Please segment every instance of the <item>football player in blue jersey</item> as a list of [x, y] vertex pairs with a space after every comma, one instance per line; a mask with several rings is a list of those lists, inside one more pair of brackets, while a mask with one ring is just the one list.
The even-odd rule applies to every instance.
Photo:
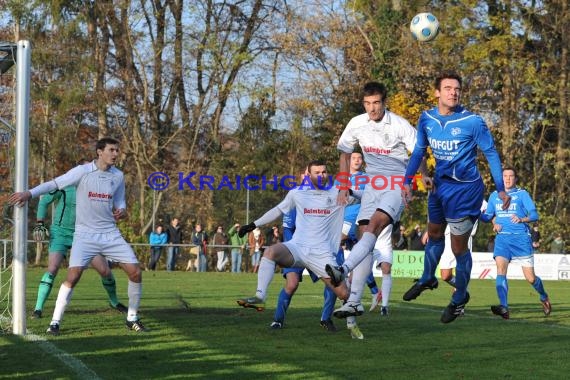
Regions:
[[406, 171], [405, 185], [402, 194], [405, 202], [411, 199], [411, 182], [428, 147], [431, 147], [436, 163], [432, 189], [428, 198], [428, 229], [429, 241], [425, 248], [424, 271], [422, 276], [403, 296], [404, 301], [410, 301], [418, 297], [424, 290], [437, 288], [438, 282], [435, 276], [436, 267], [444, 250], [444, 233], [447, 223], [450, 227], [452, 252], [457, 258], [456, 271], [456, 289], [449, 304], [444, 310], [441, 317], [443, 323], [451, 322], [461, 315], [469, 298], [467, 287], [470, 278], [472, 263], [471, 253], [468, 247], [468, 242], [474, 223], [481, 214], [480, 208], [483, 200], [484, 185], [477, 166], [477, 150], [481, 150], [487, 159], [497, 191], [497, 196], [502, 202], [502, 209], [508, 209], [510, 198], [505, 191], [503, 183], [500, 158], [495, 148], [493, 138], [484, 120], [478, 115], [467, 110], [460, 105], [460, 97], [462, 89], [462, 79], [456, 72], [445, 72], [435, 79], [435, 95], [438, 100], [437, 106], [422, 113], [417, 126], [417, 141]]
[[508, 285], [506, 276], [509, 264], [511, 262], [520, 264], [525, 278], [539, 294], [544, 314], [548, 316], [552, 309], [549, 298], [544, 288], [541, 278], [535, 275], [532, 243], [529, 224], [538, 221], [539, 217], [535, 205], [527, 191], [516, 186], [516, 171], [512, 168], [504, 168], [503, 177], [506, 192], [511, 198], [510, 206], [505, 211], [501, 207], [501, 202], [496, 191], [491, 194], [488, 201], [488, 207], [481, 217], [484, 222], [492, 221], [494, 230], [497, 234], [495, 241], [494, 256], [497, 268], [496, 288], [500, 304], [490, 307], [493, 314], [498, 315], [505, 319], [509, 319], [508, 299]]

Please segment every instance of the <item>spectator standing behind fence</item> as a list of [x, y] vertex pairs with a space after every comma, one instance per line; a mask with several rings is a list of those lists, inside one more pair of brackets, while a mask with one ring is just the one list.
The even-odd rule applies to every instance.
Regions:
[[282, 242], [281, 236], [280, 235], [279, 228], [277, 225], [273, 225], [271, 231], [270, 231], [266, 240], [267, 241], [267, 245], [273, 245]]
[[246, 241], [246, 237], [239, 237], [238, 232], [239, 228], [241, 227], [239, 223], [233, 225], [228, 232], [229, 237], [231, 246], [231, 271], [234, 273], [240, 273], [242, 264], [242, 251], [245, 247]]
[[539, 252], [541, 240], [541, 235], [539, 231], [539, 228], [537, 223], [536, 222], [530, 232], [531, 236], [533, 252]]
[[228, 260], [227, 254], [224, 247], [220, 247], [228, 244], [228, 235], [224, 232], [223, 228], [220, 224], [217, 228], [212, 240], [216, 250], [217, 254], [217, 260], [216, 269], [220, 272], [224, 271], [226, 265]]
[[166, 231], [168, 238], [168, 242], [170, 245], [167, 252], [167, 258], [166, 267], [167, 271], [171, 271], [175, 270], [177, 256], [179, 253], [180, 247], [174, 244], [182, 244], [182, 232], [180, 224], [178, 218], [172, 218], [171, 222]]
[[550, 252], [556, 254], [564, 254], [565, 252], [565, 243], [562, 239], [562, 236], [560, 232], [555, 235], [555, 239], [551, 242], [550, 247]]
[[262, 253], [262, 248], [265, 244], [265, 238], [261, 232], [260, 228], [256, 228], [251, 232], [249, 233], [248, 240], [251, 259], [252, 271], [253, 273], [257, 273]]
[[405, 231], [405, 227], [402, 225], [400, 225], [399, 230], [399, 236], [397, 240], [395, 239], [394, 249], [399, 250], [406, 250], [408, 249], [408, 245], [407, 238]]
[[[194, 232], [192, 234], [192, 244], [198, 247], [198, 272], [207, 272], [207, 260], [206, 253], [208, 238], [206, 232], [202, 230], [202, 224], [196, 224]], [[189, 259], [189, 266], [191, 262]], [[187, 270], [189, 269], [187, 266]]]
[[410, 250], [422, 251], [426, 248], [422, 241], [422, 237], [423, 233], [421, 229], [420, 225], [416, 225], [410, 237]]
[[163, 230], [162, 225], [157, 225], [154, 231], [150, 233], [149, 238], [149, 242], [151, 246], [151, 252], [149, 266], [150, 270], [154, 271], [159, 260], [163, 249], [162, 245], [166, 244], [168, 240], [168, 236]]

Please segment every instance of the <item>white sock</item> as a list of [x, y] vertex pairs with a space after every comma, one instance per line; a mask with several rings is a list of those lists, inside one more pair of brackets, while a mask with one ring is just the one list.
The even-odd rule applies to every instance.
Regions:
[[258, 273], [258, 283], [256, 293], [256, 297], [264, 301], [267, 295], [267, 290], [273, 278], [275, 270], [276, 264], [275, 262], [265, 257], [262, 257], [259, 264]]
[[366, 256], [371, 256], [370, 254], [373, 250], [377, 239], [375, 235], [369, 232], [365, 232], [362, 237], [358, 242], [353, 248], [348, 258], [343, 265], [349, 272], [353, 270]]
[[128, 283], [128, 299], [129, 297], [128, 305], [128, 309], [127, 320], [131, 322], [138, 320], [138, 311], [140, 303], [142, 292], [142, 283], [136, 283], [129, 280]]
[[382, 305], [383, 307], [388, 306], [392, 285], [392, 279], [391, 274], [384, 274], [383, 272], [382, 277], [382, 283], [381, 287], [382, 299]]
[[63, 282], [59, 290], [53, 315], [52, 320], [50, 324], [55, 324], [53, 323], [59, 324], [62, 319], [65, 310], [71, 299], [73, 292], [73, 288], [66, 287]]
[[356, 321], [356, 317], [354, 316], [349, 316], [346, 318], [347, 328], [351, 328], [357, 325]]
[[370, 273], [372, 264], [372, 257], [369, 253], [368, 255], [364, 257], [362, 261], [356, 266], [352, 272], [352, 282], [350, 290], [350, 294], [348, 300], [350, 302], [357, 303], [361, 303], [362, 295], [366, 281]]

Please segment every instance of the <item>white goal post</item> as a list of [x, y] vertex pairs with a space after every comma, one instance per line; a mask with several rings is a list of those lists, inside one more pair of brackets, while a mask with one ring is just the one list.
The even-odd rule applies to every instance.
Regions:
[[[19, 192], [28, 190], [28, 163], [29, 141], [29, 122], [31, 67], [31, 45], [29, 41], [22, 40], [17, 43], [16, 76], [17, 83], [16, 90], [16, 134], [14, 191]], [[12, 301], [12, 332], [16, 335], [26, 335], [26, 296], [27, 238], [27, 213], [28, 209], [27, 201], [25, 207], [14, 207], [14, 216], [13, 256], [12, 267], [13, 272], [12, 285], [13, 294]]]

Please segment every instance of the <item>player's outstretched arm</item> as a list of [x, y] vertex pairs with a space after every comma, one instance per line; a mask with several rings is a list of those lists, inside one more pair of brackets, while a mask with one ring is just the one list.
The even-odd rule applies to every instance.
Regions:
[[278, 205], [268, 211], [261, 217], [254, 222], [240, 228], [238, 234], [239, 237], [243, 237], [247, 233], [253, 230], [257, 227], [262, 226], [268, 224], [277, 219], [282, 217], [283, 213]]

